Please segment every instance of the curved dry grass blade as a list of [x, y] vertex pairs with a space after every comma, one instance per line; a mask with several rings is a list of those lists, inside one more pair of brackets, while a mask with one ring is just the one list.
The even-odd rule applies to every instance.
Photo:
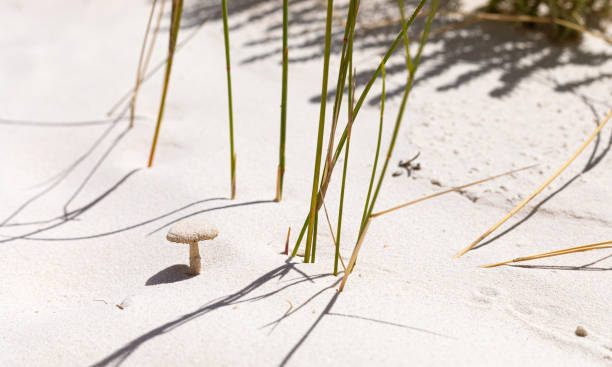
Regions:
[[[150, 61], [153, 51], [157, 36], [159, 32], [160, 27], [164, 12], [166, 0], [162, 0], [159, 11], [152, 37], [150, 42], [145, 60], [144, 65], [141, 72], [139, 83], [143, 82], [147, 72]], [[177, 51], [180, 46], [177, 46]]]
[[141, 48], [138, 64], [136, 76], [136, 80], [134, 88], [134, 91], [130, 108], [130, 117], [129, 128], [133, 127], [134, 118], [135, 114], [135, 108], [138, 91], [139, 86], [141, 78], [143, 61], [148, 38], [153, 17], [157, 3], [157, 0], [153, 0], [150, 12], [147, 23], [144, 37]]
[[600, 249], [612, 248], [612, 241], [607, 241], [586, 245], [580, 246], [538, 254], [524, 257], [521, 257], [510, 260], [488, 265], [480, 266], [483, 268], [490, 268], [512, 263], [527, 261], [537, 259], [574, 253]]
[[538, 166], [536, 165], [529, 166], [506, 172], [493, 176], [473, 182], [436, 193], [399, 205], [391, 208], [374, 213], [370, 216], [373, 218], [386, 214], [405, 207], [436, 197], [449, 193], [455, 192], [466, 188], [472, 186], [490, 181], [501, 177], [532, 168]]
[[528, 197], [505, 216], [468, 246], [456, 254], [453, 258], [458, 258], [470, 250], [514, 215], [543, 190], [555, 179], [574, 161], [599, 133], [608, 122], [612, 116], [612, 109], [604, 120], [603, 120], [592, 134], [578, 150], [573, 154], [571, 158], [545, 182]]

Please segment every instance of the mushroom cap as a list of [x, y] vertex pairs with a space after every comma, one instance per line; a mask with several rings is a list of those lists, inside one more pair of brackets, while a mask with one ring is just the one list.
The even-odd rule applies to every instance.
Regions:
[[167, 233], [167, 240], [172, 242], [188, 244], [201, 241], [214, 239], [218, 234], [218, 229], [213, 225], [203, 220], [192, 219], [180, 222], [172, 226]]

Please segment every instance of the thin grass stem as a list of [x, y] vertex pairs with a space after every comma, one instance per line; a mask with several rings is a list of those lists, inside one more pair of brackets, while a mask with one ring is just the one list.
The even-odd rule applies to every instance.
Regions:
[[334, 141], [337, 124], [342, 102], [347, 72], [347, 46], [350, 40], [354, 31], [354, 27], [359, 4], [359, 1], [351, 0], [349, 6], [347, 21], [345, 27], [342, 50], [341, 54], [339, 74], [336, 87], [336, 92], [334, 100], [332, 123], [329, 136], [328, 149], [324, 165], [322, 181], [325, 182], [328, 176], [331, 165], [331, 161]]
[[288, 66], [288, 0], [283, 0], [283, 24], [282, 47], [283, 52], [282, 65], [282, 82], [281, 105], [280, 137], [279, 158], [279, 162], [277, 176], [276, 201], [280, 202], [282, 199], [285, 165], [286, 124], [287, 110]]
[[338, 270], [338, 260], [340, 256], [340, 248], [341, 228], [342, 222], [345, 188], [349, 156], [350, 142], [353, 120], [352, 110], [354, 106], [354, 93], [355, 89], [356, 71], [351, 71], [352, 65], [352, 47], [349, 56], [349, 86], [348, 95], [349, 99], [348, 112], [348, 131], [344, 162], [343, 167], [341, 187], [339, 209], [337, 231], [337, 237], [335, 243], [336, 253], [335, 251], [334, 266], [333, 272], [336, 277]]
[[323, 202], [323, 207], [326, 219], [332, 240], [335, 245], [336, 242], [336, 238], [332, 227], [331, 222], [327, 208], [325, 202]]
[[138, 93], [138, 90], [141, 78], [143, 63], [148, 37], [150, 33], [150, 28], [157, 4], [157, 0], [153, 0], [145, 31], [145, 33], [140, 52], [137, 70], [136, 76], [136, 80], [134, 88], [134, 92], [130, 108], [130, 117], [129, 128], [133, 127], [135, 112], [136, 101]]
[[350, 258], [349, 263], [345, 272], [341, 283], [339, 288], [339, 292], [342, 292], [344, 288], [347, 281], [348, 277], [352, 271], [355, 265], [357, 257], [363, 243], [366, 234], [371, 222], [371, 218], [368, 218], [364, 227], [359, 236], [358, 240]]
[[234, 142], [233, 110], [232, 103], [231, 73], [230, 50], [228, 19], [227, 0], [221, 0], [223, 23], [224, 39], [226, 63], [227, 79], [228, 103], [229, 117], [229, 128], [230, 150], [230, 163], [231, 185], [231, 200], [235, 199], [236, 187], [236, 177], [235, 173], [236, 167], [236, 156]]
[[401, 22], [403, 35], [403, 40], [405, 48], [406, 56], [407, 69], [411, 72], [414, 67], [412, 63], [412, 59], [410, 55], [409, 40], [407, 29], [405, 27], [406, 23], [404, 11], [404, 5], [403, 0], [398, 0], [398, 6], [399, 6]]
[[379, 127], [376, 150], [373, 165], [372, 171], [369, 184], [363, 211], [360, 229], [360, 232], [363, 228], [367, 220], [367, 212], [371, 195], [376, 173], [378, 162], [381, 144], [383, 127], [384, 113], [384, 109], [386, 93], [385, 80], [386, 79], [385, 66], [386, 65], [382, 64], [382, 90], [381, 97], [380, 118]]
[[[206, 22], [202, 22], [199, 26], [186, 36], [176, 45], [175, 54], [182, 50], [185, 45], [197, 35], [206, 24]], [[107, 116], [112, 116], [120, 106], [132, 96], [134, 92], [134, 87], [132, 87], [123, 94], [107, 112]], [[140, 84], [142, 84], [147, 81], [167, 64], [167, 57], [166, 57], [155, 65], [152, 70], [148, 71], [141, 79]], [[155, 39], [156, 34], [154, 32], [154, 36], [151, 42]], [[150, 53], [147, 57], [147, 61], [150, 57]], [[149, 63], [147, 62], [149, 61], [145, 62], [145, 66]], [[150, 48], [149, 53], [153, 50]], [[147, 70], [146, 66], [144, 69]]]
[[[335, 247], [336, 242], [336, 238], [332, 227], [330, 218], [324, 201], [323, 203], [324, 213], [325, 213], [327, 224], [328, 222], [328, 227], [331, 235], [334, 247]], [[343, 254], [339, 253], [339, 259], [342, 266], [344, 270], [346, 270], [346, 266], [343, 260], [342, 255]]]
[[159, 111], [149, 158], [148, 167], [152, 167], [157, 142], [163, 115], [165, 103], [172, 66], [173, 57], [175, 50], [179, 31], [183, 5], [183, 0], [172, 0], [172, 8], [171, 21], [169, 45], [169, 49], [166, 67], [166, 72]]
[[[438, 5], [438, 0], [432, 0], [431, 10], [428, 17], [422, 34], [417, 52], [412, 62], [414, 67], [409, 72], [409, 74], [402, 98], [392, 136], [389, 145], [386, 158], [383, 165], [376, 188], [372, 197], [367, 216], [368, 219], [365, 226], [360, 230], [357, 243], [355, 247], [349, 263], [347, 271], [346, 271], [339, 290], [342, 291], [348, 278], [354, 267], [367, 230], [372, 219], [371, 215], [380, 191], [385, 175], [387, 167], [392, 155], [401, 124], [402, 119], [408, 97], [412, 88], [414, 77], [420, 63], [420, 58], [430, 30]], [[405, 57], [409, 58], [408, 52]], [[401, 28], [406, 28], [405, 25]]]
[[[147, 73], [148, 67], [150, 63], [151, 58], [156, 40], [160, 27], [164, 12], [166, 0], [162, 0], [159, 9], [158, 15], [151, 39], [149, 45], [147, 53], [140, 76], [139, 84], [143, 82]], [[179, 47], [177, 44], [177, 50], [174, 52], [177, 52]]]

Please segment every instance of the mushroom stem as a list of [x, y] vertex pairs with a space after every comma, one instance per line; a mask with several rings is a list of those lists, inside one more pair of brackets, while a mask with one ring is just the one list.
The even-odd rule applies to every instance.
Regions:
[[198, 242], [194, 242], [189, 244], [190, 246], [190, 269], [189, 273], [193, 275], [197, 275], [200, 274], [201, 270], [201, 258], [199, 252]]

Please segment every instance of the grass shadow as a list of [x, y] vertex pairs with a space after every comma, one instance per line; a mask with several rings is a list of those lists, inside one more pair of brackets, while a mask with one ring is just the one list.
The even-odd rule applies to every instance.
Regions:
[[[306, 282], [314, 282], [314, 280], [331, 276], [331, 274], [321, 274], [310, 276], [300, 270], [296, 267], [297, 263], [293, 263], [291, 257], [281, 265], [267, 272], [239, 290], [226, 296], [211, 301], [199, 308], [193, 311], [151, 330], [132, 340], [126, 344], [98, 362], [92, 365], [93, 367], [114, 366], [119, 366], [133, 353], [143, 344], [154, 338], [167, 333], [183, 325], [208, 314], [218, 309], [248, 302], [255, 302], [269, 297], [279, 293], [286, 289], [300, 284]], [[256, 295], [251, 294], [270, 282], [275, 279], [281, 280], [291, 272], [297, 272], [300, 277], [287, 283], [276, 289]]]

